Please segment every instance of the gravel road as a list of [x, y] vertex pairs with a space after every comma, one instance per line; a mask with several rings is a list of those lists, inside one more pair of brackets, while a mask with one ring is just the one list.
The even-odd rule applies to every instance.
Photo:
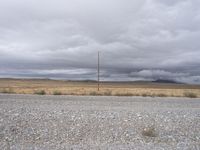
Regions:
[[87, 96], [83, 97], [73, 96], [47, 96], [25, 95], [8, 95], [0, 94], [0, 150], [49, 150], [82, 149], [110, 149], [108, 150], [125, 149], [151, 150], [155, 149], [159, 150], [163, 149], [170, 150], [200, 150], [200, 99], [178, 98], [153, 98], [131, 97], [91, 97]]

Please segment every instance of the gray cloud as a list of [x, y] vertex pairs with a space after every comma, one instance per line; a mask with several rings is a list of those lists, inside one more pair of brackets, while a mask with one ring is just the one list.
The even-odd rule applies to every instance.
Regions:
[[73, 79], [95, 79], [96, 75], [96, 69], [97, 51], [101, 51], [101, 72], [103, 80], [140, 80], [169, 79], [190, 83], [200, 83], [200, 72], [199, 68], [200, 64], [199, 58], [200, 54], [200, 25], [200, 11], [198, 7], [200, 4], [199, 0], [142, 0], [138, 1], [134, 0], [100, 0], [72, 0], [49, 0], [17, 0], [5, 0], [7, 1], [0, 0], [0, 77], [39, 77]]

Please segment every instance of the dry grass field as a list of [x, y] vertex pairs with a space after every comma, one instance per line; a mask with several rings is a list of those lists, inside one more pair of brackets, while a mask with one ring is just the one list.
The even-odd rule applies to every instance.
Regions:
[[83, 81], [68, 81], [37, 79], [31, 80], [33, 79], [0, 79], [0, 93], [4, 93], [29, 94], [37, 94], [42, 95], [46, 94], [57, 95], [104, 95], [108, 96], [112, 95], [115, 96], [146, 96], [157, 97], [155, 96], [162, 97], [192, 97], [190, 98], [200, 97], [200, 85], [191, 85], [179, 84], [163, 83], [141, 82], [102, 82], [100, 85], [100, 91], [97, 91], [97, 82]]

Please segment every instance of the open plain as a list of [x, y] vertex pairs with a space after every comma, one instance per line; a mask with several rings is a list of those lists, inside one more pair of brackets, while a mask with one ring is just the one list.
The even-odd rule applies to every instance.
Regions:
[[13, 94], [11, 93], [22, 94], [37, 94], [60, 95], [89, 95], [93, 96], [98, 95], [111, 96], [140, 96], [147, 97], [145, 96], [156, 97], [191, 97], [195, 98], [196, 97], [200, 97], [200, 85], [192, 85], [172, 83], [164, 83], [142, 82], [100, 82], [100, 91], [97, 91], [97, 83], [93, 81], [69, 81], [41, 79], [0, 79], [0, 93], [8, 93]]
[[85, 96], [58, 96], [20, 95], [0, 94], [0, 150], [44, 150], [87, 149], [132, 149], [151, 150], [155, 149], [191, 150], [200, 150], [200, 99], [180, 98], [125, 97]]

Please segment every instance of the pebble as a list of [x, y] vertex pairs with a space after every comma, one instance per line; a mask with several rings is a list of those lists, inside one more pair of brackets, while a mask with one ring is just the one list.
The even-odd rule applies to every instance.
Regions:
[[[174, 99], [169, 103], [170, 99], [164, 98], [160, 102], [156, 101], [154, 103], [155, 97], [150, 101], [143, 98], [127, 98], [105, 97], [69, 97], [43, 96], [19, 95], [11, 96], [12, 101], [6, 102], [6, 97], [0, 94], [0, 123], [0, 149], [11, 149], [16, 150], [25, 149], [29, 150], [33, 149], [46, 150], [53, 149], [55, 150], [66, 149], [145, 149], [149, 150], [151, 149], [192, 149], [200, 147], [200, 100], [198, 99], [193, 100], [183, 99]], [[149, 132], [148, 134], [144, 134], [143, 132]], [[137, 99], [137, 103], [133, 101]], [[154, 127], [152, 131], [152, 126]]]

